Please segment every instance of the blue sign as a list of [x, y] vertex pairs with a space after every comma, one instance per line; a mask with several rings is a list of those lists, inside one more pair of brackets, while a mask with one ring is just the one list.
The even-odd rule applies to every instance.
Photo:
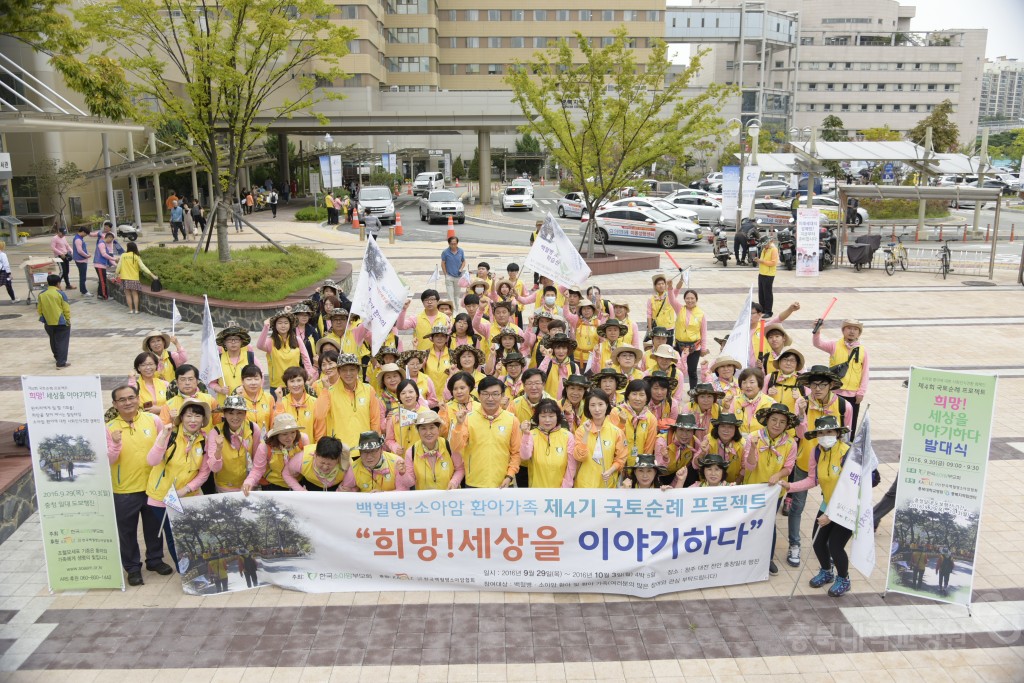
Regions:
[[882, 178], [883, 182], [895, 182], [895, 177], [894, 170], [892, 162], [887, 162], [884, 167]]

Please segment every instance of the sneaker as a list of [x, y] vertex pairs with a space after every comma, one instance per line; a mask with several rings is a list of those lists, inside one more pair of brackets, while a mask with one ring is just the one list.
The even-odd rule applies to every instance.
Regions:
[[831, 569], [823, 569], [825, 568], [819, 570], [818, 574], [810, 580], [809, 585], [814, 588], [819, 588], [830, 582], [834, 581], [834, 574]]
[[172, 567], [165, 562], [161, 561], [160, 563], [149, 566], [147, 566], [147, 570], [152, 571], [164, 576], [171, 575], [174, 571]]
[[836, 576], [833, 586], [828, 590], [828, 595], [832, 597], [839, 597], [850, 590], [851, 584], [850, 579]]
[[793, 567], [800, 567], [800, 555], [801, 547], [798, 545], [790, 545], [787, 560], [788, 564]]
[[778, 575], [779, 571], [777, 566], [774, 561], [770, 561], [769, 569], [769, 573], [772, 577]]
[[140, 570], [136, 570], [128, 573], [127, 579], [130, 586], [139, 586], [144, 585], [142, 574]]
[[788, 495], [784, 499], [781, 510], [781, 515], [788, 517], [789, 515], [792, 504], [792, 497]]
[[88, 292], [86, 292], [81, 295], [84, 297], [89, 298], [93, 297], [93, 294]]

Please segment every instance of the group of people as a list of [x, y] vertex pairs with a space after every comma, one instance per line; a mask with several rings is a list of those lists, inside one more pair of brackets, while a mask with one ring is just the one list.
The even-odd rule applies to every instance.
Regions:
[[[725, 356], [715, 346], [697, 291], [656, 273], [644, 310], [634, 315], [627, 300], [602, 298], [599, 288], [561, 287], [544, 278], [528, 289], [513, 262], [497, 277], [483, 261], [456, 298], [428, 288], [419, 294], [421, 309], [413, 313], [409, 301], [385, 339], [375, 340], [335, 281], [325, 281], [312, 298], [267, 318], [255, 342], [247, 329], [231, 323], [217, 335], [222, 376], [205, 387], [180, 340], [158, 330], [146, 335], [128, 380], [113, 390], [107, 430], [124, 567], [131, 583], [141, 583], [141, 562], [135, 536], [141, 515], [147, 546], [147, 567], [162, 573], [162, 541], [156, 538], [167, 492], [172, 485], [181, 497], [204, 493], [301, 490], [360, 492], [473, 488], [672, 488], [764, 483], [783, 487], [777, 505], [788, 517], [789, 565], [800, 566], [802, 515], [808, 489], [819, 486], [826, 504], [839, 477], [869, 378], [869, 356], [861, 341], [862, 323], [844, 319], [839, 340], [825, 339], [819, 320], [811, 340], [821, 359], [809, 365], [782, 324], [800, 306], [796, 303], [766, 321], [764, 339], [757, 334], [764, 309], [755, 302], [751, 312], [752, 345], [744, 358]], [[837, 597], [849, 590], [848, 530], [826, 518], [823, 504], [815, 516], [814, 551], [821, 569], [810, 583]], [[455, 241], [444, 270], [468, 274], [464, 254]], [[174, 560], [173, 537], [168, 526], [163, 534]], [[774, 532], [769, 573], [776, 574]]]

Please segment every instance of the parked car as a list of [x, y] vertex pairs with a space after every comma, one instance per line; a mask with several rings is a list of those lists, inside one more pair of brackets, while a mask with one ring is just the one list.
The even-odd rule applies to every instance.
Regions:
[[357, 209], [360, 217], [364, 216], [367, 209], [383, 223], [389, 223], [394, 224], [396, 219], [396, 213], [393, 196], [390, 188], [383, 186], [367, 186], [360, 188], [357, 197]]
[[464, 205], [451, 190], [435, 190], [430, 192], [428, 196], [421, 199], [419, 205], [420, 220], [432, 223], [435, 219], [445, 220], [451, 216], [456, 223], [463, 224], [465, 220], [465, 214]]
[[649, 196], [660, 197], [664, 197], [686, 187], [682, 184], [677, 182], [667, 181], [660, 181], [653, 179], [646, 179], [642, 181], [647, 189], [646, 194]]
[[[822, 209], [824, 214], [829, 218], [830, 222], [838, 222], [845, 216], [845, 207], [842, 206], [837, 199], [827, 196], [820, 196], [816, 195], [813, 199], [812, 206], [817, 207]], [[857, 207], [857, 214], [854, 218], [853, 225], [860, 225], [867, 221], [869, 217], [867, 210]]]
[[433, 190], [444, 189], [444, 175], [440, 172], [424, 172], [417, 175], [414, 180], [412, 190], [414, 196], [425, 197]]
[[723, 175], [721, 172], [710, 172], [699, 183], [699, 189], [702, 189], [713, 192], [720, 192]]
[[698, 220], [702, 225], [715, 225], [721, 222], [722, 204], [709, 196], [675, 194], [669, 201], [677, 206], [696, 212]]
[[995, 179], [999, 180], [1006, 183], [1011, 193], [1015, 193], [1019, 192], [1021, 188], [1019, 175], [1015, 173], [1005, 172], [1000, 172], [995, 175]]
[[680, 207], [661, 198], [633, 197], [610, 202], [604, 205], [600, 208], [608, 208], [612, 207], [623, 208], [631, 208], [636, 207], [657, 209], [666, 213], [675, 218], [690, 221], [694, 223], [698, 223], [698, 213], [686, 207]]
[[524, 186], [506, 186], [501, 195], [501, 205], [502, 211], [506, 211], [514, 209], [520, 209], [530, 211], [534, 210], [534, 201], [533, 197]]
[[534, 188], [532, 183], [529, 179], [523, 178], [517, 178], [512, 181], [510, 185], [514, 187], [522, 187], [526, 188], [529, 196], [534, 197]]
[[706, 197], [721, 202], [722, 196], [718, 194], [696, 188], [686, 188], [679, 190], [664, 198], [668, 201], [674, 201], [675, 198], [680, 197]]
[[770, 179], [764, 179], [759, 182], [755, 190], [755, 196], [760, 197], [781, 197], [790, 189], [789, 185], [786, 181]]
[[585, 208], [583, 194], [579, 192], [569, 192], [557, 201], [557, 213], [559, 217], [568, 218], [578, 218], [582, 216]]
[[[647, 207], [606, 207], [599, 210], [596, 215], [595, 241], [599, 243], [618, 241], [654, 245], [664, 249], [671, 249], [681, 245], [690, 245], [698, 243], [700, 239], [700, 227], [692, 221], [675, 218], [658, 209]], [[585, 230], [585, 225], [582, 221], [580, 231]]]

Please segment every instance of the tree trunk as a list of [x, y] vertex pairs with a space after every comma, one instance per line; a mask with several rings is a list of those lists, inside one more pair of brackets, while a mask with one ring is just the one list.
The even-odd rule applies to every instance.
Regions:
[[[230, 214], [228, 208], [232, 202], [230, 197], [226, 197], [221, 185], [215, 140], [215, 134], [210, 132], [210, 143], [213, 157], [211, 167], [215, 197], [218, 203], [217, 215], [210, 218], [215, 224], [209, 229], [215, 229], [217, 234], [218, 257], [221, 262], [227, 262], [231, 260], [230, 247], [228, 241], [228, 222]], [[233, 188], [234, 170], [234, 139], [229, 135], [229, 177], [233, 182], [228, 186]]]

